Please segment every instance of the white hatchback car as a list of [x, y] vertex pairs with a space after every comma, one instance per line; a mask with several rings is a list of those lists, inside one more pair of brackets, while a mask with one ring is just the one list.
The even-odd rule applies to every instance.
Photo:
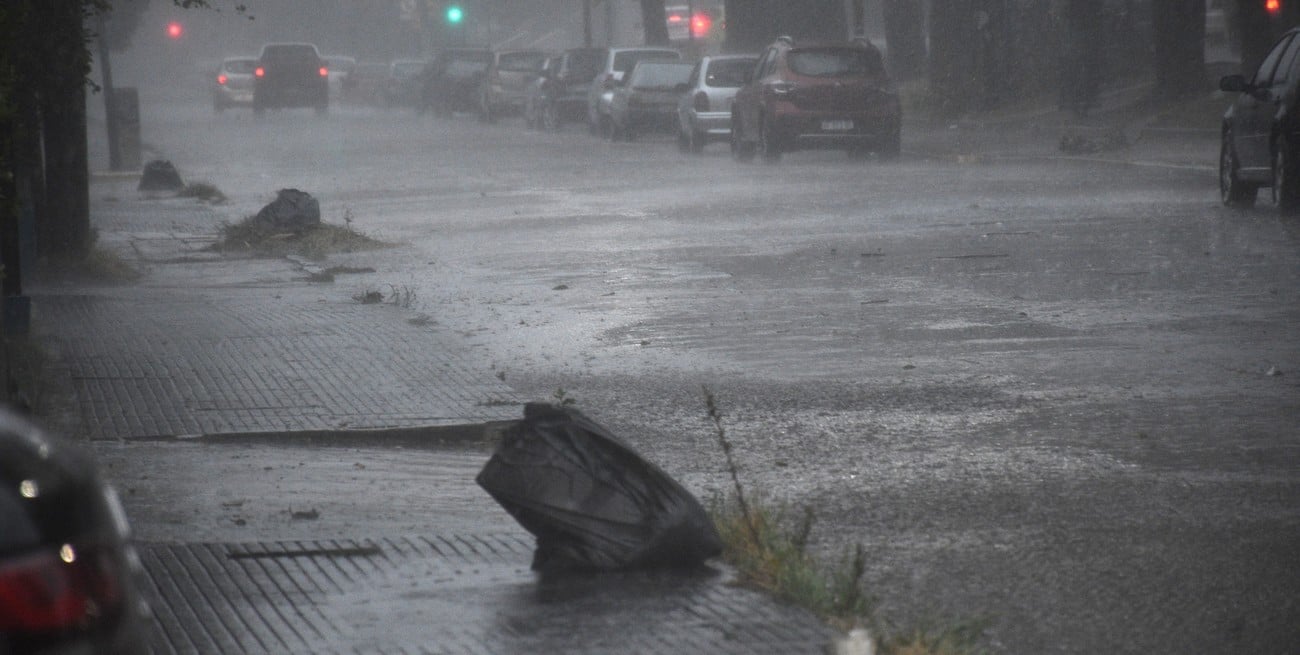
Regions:
[[221, 63], [214, 76], [212, 89], [214, 110], [219, 113], [230, 107], [251, 107], [253, 103], [253, 91], [257, 59], [253, 57], [227, 57]]

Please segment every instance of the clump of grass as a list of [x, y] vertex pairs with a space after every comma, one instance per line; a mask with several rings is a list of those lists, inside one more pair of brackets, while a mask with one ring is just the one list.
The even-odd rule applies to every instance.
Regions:
[[205, 182], [195, 182], [187, 185], [178, 192], [178, 197], [191, 198], [196, 198], [211, 203], [216, 204], [221, 203], [227, 200], [226, 196], [219, 188], [212, 184]]
[[943, 626], [886, 630], [876, 612], [876, 601], [864, 593], [863, 579], [866, 569], [866, 551], [859, 543], [835, 565], [828, 566], [810, 554], [807, 548], [815, 518], [812, 508], [805, 508], [798, 519], [793, 519], [790, 508], [761, 497], [748, 497], [741, 482], [732, 444], [727, 436], [721, 412], [712, 393], [704, 387], [707, 411], [733, 483], [732, 495], [725, 499], [715, 499], [711, 512], [723, 544], [723, 558], [735, 567], [744, 583], [766, 590], [779, 598], [817, 613], [833, 625], [843, 630], [859, 627], [870, 628], [879, 655], [977, 655], [977, 642], [985, 626], [984, 621], [964, 621]]
[[390, 244], [373, 239], [350, 228], [321, 223], [301, 232], [279, 231], [251, 216], [237, 223], [224, 225], [221, 230], [221, 239], [211, 248], [221, 252], [248, 252], [268, 256], [297, 255], [320, 261], [330, 254], [364, 251], [390, 247]]

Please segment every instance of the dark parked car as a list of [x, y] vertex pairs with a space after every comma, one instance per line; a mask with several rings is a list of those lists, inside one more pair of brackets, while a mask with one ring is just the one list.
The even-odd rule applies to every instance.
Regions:
[[901, 107], [898, 95], [885, 71], [880, 52], [868, 43], [860, 42], [844, 45], [798, 45], [784, 36], [765, 50], [747, 84], [736, 93], [732, 109], [732, 153], [738, 161], [749, 161], [757, 152], [768, 162], [778, 161], [784, 152], [808, 148], [842, 148], [857, 158], [875, 150], [882, 158], [895, 158], [900, 152]]
[[709, 141], [729, 141], [731, 130], [731, 109], [733, 100], [739, 88], [743, 86], [755, 67], [758, 57], [751, 55], [719, 55], [703, 57], [694, 67], [685, 92], [680, 97], [677, 109], [678, 121], [678, 146], [685, 152], [700, 153]]
[[49, 437], [29, 421], [6, 410], [0, 410], [0, 653], [94, 653], [121, 654], [145, 652], [144, 633], [148, 613], [138, 586], [142, 573], [139, 560], [130, 546], [127, 521], [116, 495], [100, 477], [92, 459], [77, 445]]
[[389, 64], [380, 92], [380, 103], [386, 107], [394, 107], [398, 106], [417, 107], [422, 99], [422, 88], [423, 82], [422, 75], [428, 63], [420, 59], [396, 59]]
[[522, 114], [528, 88], [542, 73], [547, 60], [547, 53], [537, 50], [508, 50], [495, 52], [480, 84], [478, 109], [480, 119], [486, 122], [493, 122], [500, 116], [512, 114]]
[[638, 63], [615, 89], [610, 106], [610, 138], [615, 141], [620, 140], [632, 141], [641, 133], [654, 131], [672, 133], [675, 127], [678, 99], [686, 88], [693, 66], [687, 63], [646, 60]]
[[1273, 202], [1284, 212], [1300, 211], [1300, 113], [1298, 91], [1300, 84], [1300, 29], [1293, 29], [1282, 36], [1249, 79], [1241, 75], [1228, 75], [1219, 82], [1222, 90], [1240, 94], [1225, 113], [1222, 122], [1219, 171], [1221, 198], [1229, 206], [1248, 207], [1254, 205], [1259, 187], [1270, 187]]
[[589, 88], [605, 60], [608, 48], [574, 48], [562, 53], [555, 69], [539, 89], [540, 122], [547, 130], [557, 130], [566, 122], [582, 122], [586, 120]]
[[605, 51], [600, 67], [588, 90], [587, 103], [587, 118], [590, 131], [594, 134], [608, 134], [610, 123], [609, 111], [614, 89], [640, 60], [677, 61], [681, 60], [681, 54], [674, 49], [651, 47], [629, 47], [627, 48], [611, 48]]
[[255, 75], [253, 106], [255, 113], [261, 113], [267, 108], [296, 107], [312, 107], [319, 114], [327, 113], [329, 101], [328, 68], [314, 45], [303, 43], [277, 43], [265, 45], [258, 59]]
[[253, 103], [254, 72], [257, 66], [256, 57], [228, 57], [222, 61], [213, 79], [213, 105], [216, 113], [232, 107], [251, 107]]
[[474, 112], [478, 110], [480, 85], [493, 59], [492, 50], [484, 48], [457, 48], [444, 50], [436, 54], [422, 74], [423, 83], [421, 111], [433, 110], [438, 116], [448, 116], [457, 111]]

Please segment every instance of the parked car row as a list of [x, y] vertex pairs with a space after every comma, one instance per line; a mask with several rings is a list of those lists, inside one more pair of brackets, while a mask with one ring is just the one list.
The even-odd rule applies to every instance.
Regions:
[[663, 48], [572, 48], [545, 61], [526, 91], [522, 109], [527, 127], [558, 131], [565, 123], [584, 121], [591, 133], [615, 140], [633, 140], [647, 131], [673, 133], [682, 152], [699, 153], [711, 142], [728, 142], [737, 161], [748, 161], [760, 155], [764, 161], [777, 162], [786, 151], [823, 148], [842, 149], [857, 159], [872, 153], [887, 160], [898, 156], [901, 148], [901, 104], [878, 49], [863, 40], [845, 44], [799, 44], [783, 36], [758, 55], [725, 54], [705, 56], [690, 64], [675, 50]]
[[[699, 153], [710, 143], [727, 142], [736, 160], [778, 161], [784, 152], [820, 148], [843, 149], [855, 158], [874, 153], [883, 158], [897, 157], [901, 143], [901, 104], [885, 69], [880, 51], [864, 40], [843, 44], [798, 44], [784, 36], [756, 55], [709, 55], [688, 63], [677, 49], [665, 47], [573, 48], [557, 54], [533, 49], [447, 48], [428, 60], [400, 59], [390, 62], [383, 84], [373, 93], [385, 107], [407, 107], [445, 117], [457, 112], [473, 113], [489, 124], [504, 116], [521, 115], [529, 128], [558, 131], [567, 123], [584, 123], [592, 134], [615, 140], [633, 140], [642, 134], [656, 132], [674, 135], [682, 152]], [[311, 44], [267, 44], [259, 58], [233, 57], [222, 62], [213, 96], [216, 110], [247, 104], [258, 113], [268, 107], [307, 106], [325, 114], [333, 87], [336, 95], [356, 84], [348, 81], [358, 64], [352, 58], [320, 56]]]

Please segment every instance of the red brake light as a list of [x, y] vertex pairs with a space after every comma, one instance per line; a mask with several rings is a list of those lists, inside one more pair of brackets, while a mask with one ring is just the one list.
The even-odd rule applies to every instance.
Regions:
[[698, 112], [708, 112], [710, 104], [708, 95], [703, 91], [698, 91], [693, 98], [693, 108]]
[[225, 85], [228, 81], [228, 77], [224, 73], [217, 76], [217, 83], [220, 85]]
[[319, 75], [322, 77], [327, 77], [328, 73], [328, 71], [327, 67], [323, 66], [319, 68]]
[[691, 27], [693, 35], [697, 38], [707, 36], [711, 28], [712, 20], [708, 14], [700, 13], [696, 13], [693, 18]]
[[115, 578], [114, 567], [107, 555], [91, 552], [75, 553], [69, 545], [62, 552], [73, 553], [70, 557], [61, 553], [41, 552], [0, 566], [0, 633], [23, 632], [39, 632], [82, 627], [115, 608], [121, 601], [121, 590]]
[[669, 15], [667, 19], [669, 23], [680, 23], [683, 19], [682, 15], [677, 14]]
[[1280, 11], [1281, 7], [1281, 0], [1265, 0], [1265, 8], [1268, 13], [1272, 14], [1276, 14]]
[[257, 77], [264, 77], [265, 73], [264, 67], [260, 66], [255, 68], [254, 75]]

